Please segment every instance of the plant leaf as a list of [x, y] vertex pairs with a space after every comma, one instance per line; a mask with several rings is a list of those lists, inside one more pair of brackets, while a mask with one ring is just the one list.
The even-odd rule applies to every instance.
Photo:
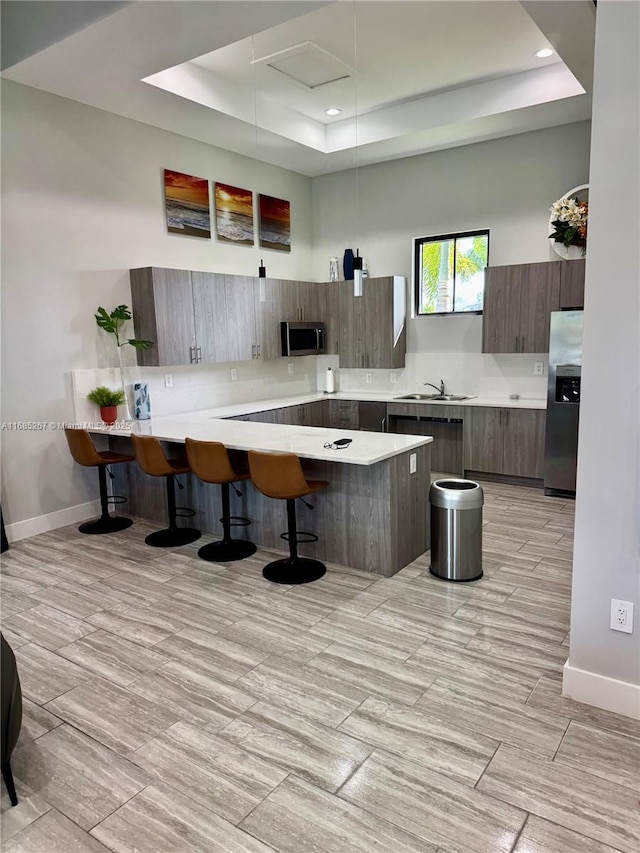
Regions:
[[103, 307], [99, 307], [95, 316], [96, 322], [99, 327], [112, 334], [115, 334], [115, 325], [111, 317]]
[[151, 347], [153, 343], [152, 341], [135, 339], [128, 339], [127, 343], [137, 349], [147, 349]]
[[111, 314], [111, 317], [113, 320], [124, 321], [131, 319], [132, 315], [127, 305], [122, 304], [116, 307]]

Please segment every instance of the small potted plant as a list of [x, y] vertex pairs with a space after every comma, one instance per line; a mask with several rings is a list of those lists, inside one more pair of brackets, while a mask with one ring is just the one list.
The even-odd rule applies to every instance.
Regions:
[[123, 390], [114, 390], [110, 389], [105, 386], [99, 386], [94, 389], [87, 395], [87, 399], [100, 407], [100, 415], [103, 421], [107, 424], [113, 424], [117, 418], [117, 407], [125, 402], [125, 396]]

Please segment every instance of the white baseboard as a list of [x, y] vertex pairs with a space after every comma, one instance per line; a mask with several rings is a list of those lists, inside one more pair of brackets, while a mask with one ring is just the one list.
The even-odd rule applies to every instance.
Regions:
[[69, 507], [65, 509], [6, 525], [6, 532], [9, 542], [15, 542], [45, 532], [69, 525], [82, 522], [100, 515], [101, 511], [100, 501], [98, 500]]
[[640, 719], [640, 685], [615, 679], [571, 666], [568, 661], [564, 664], [563, 679], [563, 695], [568, 698], [636, 719]]

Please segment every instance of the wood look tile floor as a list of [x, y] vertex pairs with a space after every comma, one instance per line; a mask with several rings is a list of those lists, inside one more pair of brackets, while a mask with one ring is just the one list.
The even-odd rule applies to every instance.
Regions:
[[430, 576], [428, 553], [390, 579], [332, 565], [321, 581], [300, 587], [271, 585], [260, 574], [274, 552], [261, 551], [237, 564], [207, 564], [197, 558], [197, 549], [214, 536], [172, 551], [149, 549], [142, 540], [155, 526], [138, 519], [132, 528], [106, 537], [86, 537], [71, 526], [16, 543], [1, 560], [3, 630], [16, 655], [24, 696], [23, 728], [12, 761], [20, 802], [14, 809], [2, 790], [3, 849], [8, 853], [268, 853], [636, 853], [640, 848], [640, 722], [562, 698], [561, 669], [568, 653], [574, 503], [523, 487], [485, 483], [483, 579], [469, 584], [448, 584]]

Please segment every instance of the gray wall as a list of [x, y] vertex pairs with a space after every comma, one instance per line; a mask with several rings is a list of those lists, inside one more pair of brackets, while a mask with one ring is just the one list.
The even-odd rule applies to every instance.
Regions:
[[[593, 120], [589, 230], [589, 250], [587, 259], [583, 377], [579, 446], [570, 659], [570, 666], [640, 685], [640, 473], [639, 468], [640, 286], [639, 224], [640, 220], [640, 108], [640, 3], [606, 2], [598, 5]], [[611, 597], [635, 602], [635, 631], [630, 635], [613, 631], [608, 627]]]

